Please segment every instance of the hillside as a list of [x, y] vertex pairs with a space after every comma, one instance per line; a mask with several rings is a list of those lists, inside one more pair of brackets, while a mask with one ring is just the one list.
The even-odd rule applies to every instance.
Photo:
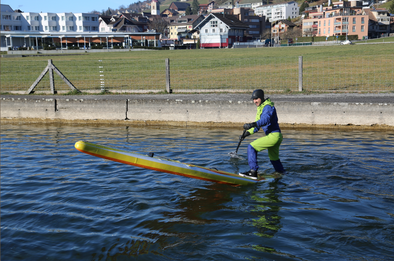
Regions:
[[[128, 10], [132, 10], [135, 12], [139, 13], [143, 11], [149, 12], [150, 10], [146, 9], [147, 3], [151, 3], [151, 0], [144, 1], [140, 1], [136, 3], [130, 5], [126, 8], [125, 6], [121, 6], [116, 9], [109, 8], [110, 13], [116, 13], [119, 11], [123, 12], [127, 9]], [[158, 0], [160, 1], [160, 11], [163, 11], [169, 7], [174, 0], [166, 0], [162, 1]], [[328, 0], [320, 0], [314, 1], [313, 0], [309, 3], [309, 7], [310, 6], [328, 5]], [[375, 4], [375, 8], [384, 8], [389, 9], [390, 6], [393, 0], [390, 0], [383, 4]], [[290, 1], [276, 0], [263, 0], [264, 4], [277, 4], [286, 2]], [[249, 3], [253, 3], [262, 2], [262, 0], [238, 0], [239, 4]], [[219, 5], [230, 0], [215, 0], [216, 4]], [[206, 4], [210, 2], [210, 0], [197, 0], [201, 4]], [[306, 0], [295, 0], [299, 6]], [[186, 3], [192, 4], [193, 0], [186, 1]], [[107, 11], [106, 9], [102, 11]], [[236, 0], [233, 1], [236, 2]]]

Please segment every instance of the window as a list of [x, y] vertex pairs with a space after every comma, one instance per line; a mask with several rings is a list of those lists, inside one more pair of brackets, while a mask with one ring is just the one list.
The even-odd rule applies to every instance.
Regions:
[[65, 26], [62, 26], [62, 31], [65, 31]]
[[44, 16], [44, 20], [46, 21], [47, 20], [47, 16]]
[[92, 21], [97, 21], [97, 17], [92, 17]]
[[328, 28], [328, 34], [330, 34], [330, 28]]
[[48, 30], [48, 26], [45, 26], [45, 30], [47, 31]]
[[356, 30], [356, 26], [352, 26], [352, 32], [355, 32]]
[[223, 33], [223, 28], [220, 28], [220, 33]]
[[14, 20], [21, 20], [21, 17], [20, 16], [16, 16], [15, 15]]
[[34, 26], [34, 30], [37, 31], [39, 31], [39, 29], [40, 31], [39, 26]]
[[32, 30], [31, 29], [31, 27], [29, 26], [27, 26], [28, 31]]
[[215, 33], [216, 32], [214, 27], [212, 30], [212, 33]]
[[326, 21], [324, 19], [324, 26], [326, 26]]
[[356, 24], [356, 18], [354, 16], [353, 20], [353, 24]]
[[79, 26], [79, 31], [82, 31], [82, 26]]
[[29, 20], [31, 18], [28, 16], [26, 16], [26, 20]]
[[217, 27], [218, 25], [218, 21], [211, 21], [210, 25], [211, 23], [211, 27]]
[[70, 31], [74, 31], [74, 26], [68, 26], [68, 30]]
[[11, 31], [12, 30], [12, 26], [10, 25], [3, 25], [3, 30], [6, 31]]
[[2, 15], [2, 19], [5, 20], [11, 20], [11, 15]]
[[78, 20], [81, 21], [82, 19], [81, 15], [80, 17], [79, 15]]
[[84, 26], [84, 31], [90, 31], [90, 26]]
[[72, 16], [70, 16], [69, 18], [68, 16], [68, 21], [73, 21], [74, 20]]
[[84, 16], [83, 19], [85, 21], [90, 21], [90, 17], [88, 16]]
[[323, 32], [324, 36], [326, 33], [325, 29], [326, 30], [324, 27]]
[[57, 26], [51, 26], [49, 27], [51, 31], [57, 31]]
[[65, 19], [64, 15], [63, 17], [62, 15], [61, 20], [64, 21]]
[[34, 19], [35, 21], [39, 21], [39, 16], [35, 16]]
[[91, 29], [93, 31], [98, 31], [98, 27], [96, 26], [92, 26]]
[[361, 23], [364, 24], [364, 17], [361, 18]]
[[208, 29], [205, 29], [205, 33], [208, 33]]
[[364, 25], [362, 25], [361, 28], [361, 32], [364, 32]]
[[328, 26], [330, 26], [330, 20], [328, 20]]
[[52, 16], [51, 19], [52, 21], [56, 21], [56, 19], [57, 21], [56, 16]]
[[14, 30], [17, 31], [21, 31], [22, 30], [21, 26], [14, 26]]
[[105, 27], [103, 27], [101, 28], [100, 29], [101, 32], [105, 32]]

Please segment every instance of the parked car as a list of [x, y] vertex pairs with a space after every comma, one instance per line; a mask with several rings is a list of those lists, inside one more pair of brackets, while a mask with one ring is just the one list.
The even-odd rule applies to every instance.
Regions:
[[350, 45], [353, 43], [349, 40], [344, 40], [346, 41], [341, 42], [341, 45]]

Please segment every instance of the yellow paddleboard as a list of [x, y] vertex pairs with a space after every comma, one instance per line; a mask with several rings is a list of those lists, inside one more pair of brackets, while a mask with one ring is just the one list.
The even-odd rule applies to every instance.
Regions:
[[204, 167], [183, 163], [176, 161], [136, 153], [104, 146], [82, 141], [75, 142], [75, 148], [80, 151], [90, 155], [138, 167], [187, 177], [232, 185], [243, 185], [254, 184], [258, 182], [265, 181], [271, 182], [278, 178], [272, 175], [266, 176], [261, 176], [256, 180], [255, 180], [232, 173]]

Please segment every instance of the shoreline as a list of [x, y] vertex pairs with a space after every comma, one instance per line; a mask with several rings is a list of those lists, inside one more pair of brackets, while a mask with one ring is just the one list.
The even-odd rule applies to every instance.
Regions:
[[[250, 94], [232, 94], [168, 94], [156, 95], [152, 94], [138, 95], [76, 95], [64, 96], [52, 95], [48, 96], [40, 95], [2, 95], [0, 100], [1, 104], [1, 123], [80, 124], [110, 124], [144, 126], [223, 127], [239, 128], [243, 124], [254, 119], [256, 109], [250, 98]], [[275, 104], [281, 128], [305, 129], [394, 130], [394, 94], [324, 94], [302, 95], [268, 95]]]

